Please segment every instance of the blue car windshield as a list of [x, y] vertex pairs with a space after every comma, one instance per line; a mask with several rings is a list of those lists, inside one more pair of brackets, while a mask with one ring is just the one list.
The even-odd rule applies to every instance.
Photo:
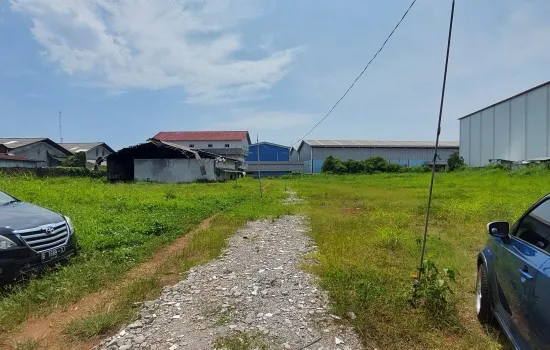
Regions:
[[3, 205], [11, 203], [16, 201], [16, 199], [0, 191], [0, 205]]

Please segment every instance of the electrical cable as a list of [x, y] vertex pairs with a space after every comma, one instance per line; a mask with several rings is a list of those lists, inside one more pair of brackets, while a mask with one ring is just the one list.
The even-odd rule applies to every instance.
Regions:
[[341, 97], [337, 101], [332, 107], [326, 115], [309, 131], [300, 139], [296, 142], [292, 144], [292, 146], [296, 145], [302, 141], [322, 123], [334, 110], [339, 104], [347, 95], [357, 82], [362, 76], [374, 60], [383, 49], [389, 40], [400, 25], [403, 21], [411, 9], [415, 4], [417, 0], [413, 0], [412, 2], [401, 18], [398, 22], [385, 40], [382, 45], [379, 49], [359, 74]]
[[432, 167], [431, 178], [429, 193], [426, 216], [424, 230], [419, 269], [417, 280], [419, 280], [423, 271], [424, 259], [426, 246], [429, 221], [431, 206], [434, 182], [435, 174], [436, 160], [438, 156], [438, 148], [441, 129], [442, 116], [444, 101], [448, 68], [450, 49], [453, 25], [455, 4], [455, 0], [452, 0], [451, 12], [450, 16], [448, 38], [447, 44], [445, 65], [443, 79], [438, 120], [435, 147]]

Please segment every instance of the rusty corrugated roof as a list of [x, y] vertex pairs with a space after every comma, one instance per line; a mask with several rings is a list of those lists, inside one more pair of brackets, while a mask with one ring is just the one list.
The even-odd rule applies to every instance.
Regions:
[[34, 160], [24, 157], [16, 155], [10, 154], [0, 153], [0, 159], [3, 160], [23, 161], [30, 162], [39, 162], [41, 161]]
[[248, 137], [248, 131], [180, 131], [176, 132], [159, 132], [152, 138], [162, 141], [239, 141], [243, 139]]

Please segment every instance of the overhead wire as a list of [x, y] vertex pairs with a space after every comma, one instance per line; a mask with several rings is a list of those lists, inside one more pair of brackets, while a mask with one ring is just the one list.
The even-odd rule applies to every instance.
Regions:
[[417, 0], [413, 0], [401, 18], [394, 27], [381, 46], [375, 54], [370, 60], [360, 73], [355, 79], [345, 92], [337, 101], [332, 107], [329, 111], [318, 123], [314, 125], [312, 129], [308, 131], [305, 135], [296, 142], [291, 145], [293, 146], [299, 143], [305, 139], [312, 132], [325, 120], [326, 120], [343, 99], [346, 97], [350, 90], [354, 87], [357, 82], [363, 75], [368, 68], [384, 48], [389, 40], [397, 29], [401, 24], [410, 11], [415, 4]]

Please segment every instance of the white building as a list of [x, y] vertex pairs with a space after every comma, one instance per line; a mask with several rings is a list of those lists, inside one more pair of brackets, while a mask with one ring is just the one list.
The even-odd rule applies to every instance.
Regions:
[[460, 154], [469, 166], [483, 166], [489, 164], [492, 159], [515, 161], [531, 160], [550, 156], [550, 81], [460, 118]]
[[0, 153], [9, 153], [29, 159], [37, 161], [37, 167], [46, 167], [55, 166], [59, 161], [59, 159], [65, 158], [72, 154], [61, 146], [48, 138], [0, 138]]
[[100, 157], [105, 157], [114, 152], [115, 151], [104, 142], [93, 142], [91, 143], [60, 143], [60, 145], [69, 151], [73, 154], [80, 152], [85, 152], [87, 160], [95, 160]]
[[86, 159], [89, 166], [93, 166], [98, 158], [101, 157], [105, 159], [110, 154], [115, 151], [104, 142], [93, 142], [91, 143], [61, 143], [59, 144], [73, 154], [80, 152], [86, 152]]
[[107, 156], [107, 171], [109, 180], [168, 182], [172, 183], [202, 181], [217, 181], [230, 180], [242, 175], [242, 171], [238, 170], [238, 160], [199, 150], [194, 150], [184, 146], [169, 142], [151, 139], [146, 143], [126, 148]]
[[249, 151], [250, 141], [249, 133], [246, 131], [185, 131], [183, 132], [160, 132], [152, 138], [157, 140], [169, 142], [187, 147], [193, 149], [200, 150], [216, 154], [233, 158], [243, 163]]

